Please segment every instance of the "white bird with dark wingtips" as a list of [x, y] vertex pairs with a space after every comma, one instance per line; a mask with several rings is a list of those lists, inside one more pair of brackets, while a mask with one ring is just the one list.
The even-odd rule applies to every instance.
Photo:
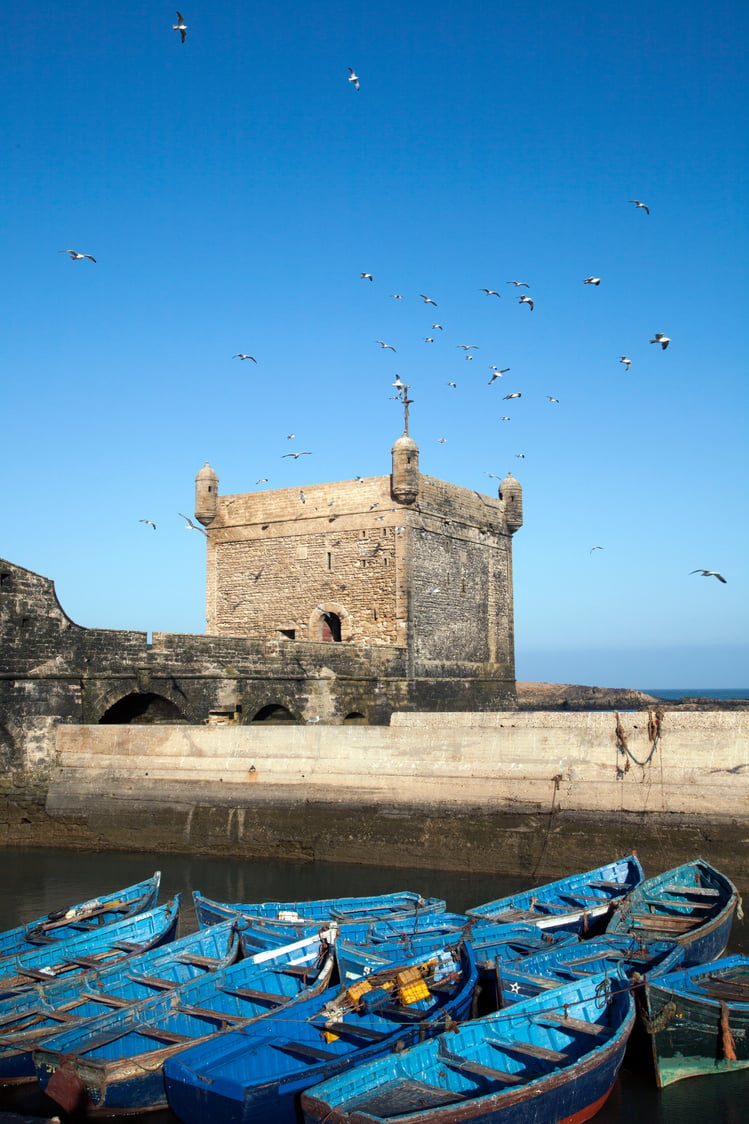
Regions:
[[251, 360], [255, 363], [258, 363], [255, 357], [251, 355], [244, 353], [238, 353], [232, 357], [243, 361], [247, 360]]
[[632, 361], [627, 356], [623, 355], [619, 357], [619, 362], [624, 365], [626, 370], [629, 371]]
[[521, 459], [525, 459], [525, 454], [523, 453], [517, 453], [516, 452], [515, 457]]
[[390, 295], [392, 299], [401, 300], [403, 299], [403, 295], [401, 294], [392, 294]]
[[154, 529], [154, 532], [156, 529], [156, 524], [153, 522], [147, 519], [140, 519], [139, 522], [143, 523], [150, 526]]
[[525, 295], [519, 296], [519, 303], [524, 304], [528, 304], [532, 312], [534, 308], [534, 302], [532, 298]]
[[81, 260], [86, 259], [96, 263], [96, 258], [89, 254], [81, 253], [72, 249], [60, 250], [60, 252], [68, 254], [72, 260]]
[[397, 350], [393, 346], [381, 340], [374, 341], [379, 344], [381, 348], [391, 350], [395, 352]]
[[487, 385], [492, 385], [497, 379], [502, 378], [504, 374], [509, 372], [510, 368], [503, 369], [499, 369], [495, 367], [491, 367], [493, 373]]
[[453, 388], [457, 388], [457, 384], [454, 382], [450, 381], [446, 384], [450, 387]]
[[305, 494], [303, 490], [300, 490], [299, 495], [299, 501], [303, 504], [307, 503], [306, 502], [306, 498]]
[[722, 583], [727, 584], [727, 580], [718, 572], [704, 569], [697, 569], [690, 572], [692, 574], [696, 573], [706, 577], [711, 576], [715, 578]]
[[440, 323], [436, 323], [432, 325], [432, 329], [435, 330], [443, 330], [443, 325], [439, 324]]
[[508, 422], [512, 420], [511, 419], [510, 416], [505, 416], [500, 417], [500, 421], [504, 422]]
[[181, 42], [184, 43], [186, 39], [187, 26], [181, 13], [178, 10], [176, 14], [178, 23], [174, 25], [172, 29], [180, 32], [181, 38]]
[[184, 519], [186, 523], [186, 529], [190, 530], [199, 531], [207, 537], [207, 532], [204, 528], [197, 525], [188, 517], [182, 513], [178, 513], [180, 517]]
[[503, 400], [516, 399], [522, 396], [522, 392], [512, 392], [504, 396]]
[[665, 336], [663, 333], [655, 333], [654, 338], [649, 341], [651, 344], [658, 343], [664, 351], [666, 349], [671, 341], [670, 337]]
[[455, 346], [461, 348], [465, 351], [474, 349], [478, 349], [478, 345], [470, 345], [460, 344]]
[[643, 209], [649, 216], [650, 212], [649, 207], [644, 203], [638, 200], [630, 200], [628, 201], [634, 204], [636, 208]]
[[353, 68], [349, 67], [349, 76], [348, 81], [353, 84], [355, 89], [358, 91], [360, 90], [360, 81], [358, 77]]
[[523, 282], [518, 280], [510, 280], [505, 283], [512, 285], [516, 287], [529, 287], [528, 283]]
[[301, 451], [299, 452], [291, 452], [287, 454], [282, 455], [281, 459], [290, 458], [298, 459], [300, 457], [304, 455], [311, 455], [311, 451]]
[[546, 397], [550, 403], [559, 403], [559, 399], [555, 397], [548, 395]]
[[429, 343], [434, 342], [434, 337], [432, 337], [426, 336], [428, 337], [424, 337], [424, 342], [425, 342]]
[[590, 276], [583, 280], [582, 284], [591, 284], [597, 286], [601, 283], [601, 279], [593, 276]]
[[597, 545], [590, 548], [590, 553], [591, 553], [597, 550], [601, 550], [605, 548], [601, 547], [603, 546]]
[[370, 275], [372, 274], [366, 272], [362, 272], [360, 275], [361, 280], [362, 279], [368, 279], [371, 283], [373, 280], [373, 275]]
[[420, 294], [421, 298], [426, 304], [430, 304], [436, 307], [438, 303], [436, 302], [425, 294]]
[[499, 292], [482, 287], [479, 291], [483, 291], [487, 295], [494, 295], [500, 298], [501, 294]]
[[269, 478], [260, 478], [256, 480], [256, 484], [264, 483], [265, 482], [269, 482]]

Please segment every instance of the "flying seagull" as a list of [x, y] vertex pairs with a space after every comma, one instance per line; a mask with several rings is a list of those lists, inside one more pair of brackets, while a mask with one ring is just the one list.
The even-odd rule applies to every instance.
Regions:
[[605, 548], [601, 547], [603, 546], [597, 545], [590, 548], [590, 553], [591, 553], [597, 550], [601, 550]]
[[70, 256], [71, 260], [81, 260], [86, 259], [96, 263], [96, 259], [92, 255], [78, 252], [72, 249], [65, 249], [58, 252], [66, 253]]
[[353, 68], [349, 67], [349, 76], [348, 81], [353, 84], [355, 89], [358, 91], [360, 90], [360, 81], [358, 77]]
[[515, 457], [521, 459], [525, 459], [525, 454], [521, 452], [522, 453], [517, 453], [516, 452]]
[[447, 439], [444, 437], [442, 437], [438, 439], [438, 443], [446, 443]]
[[426, 304], [430, 304], [436, 307], [437, 303], [431, 298], [424, 294], [420, 294], [421, 298]]
[[631, 365], [631, 359], [624, 355], [619, 357], [619, 362], [623, 364], [628, 372]]
[[504, 396], [503, 400], [516, 399], [522, 396], [521, 392], [512, 392]]
[[181, 36], [181, 42], [184, 43], [186, 39], [187, 26], [181, 13], [177, 10], [177, 24], [173, 25], [173, 30], [179, 31]]
[[628, 201], [634, 204], [636, 208], [643, 209], [649, 216], [650, 212], [649, 207], [644, 203], [638, 200], [630, 200]]
[[602, 279], [592, 276], [590, 276], [583, 280], [583, 284], [590, 284], [598, 286]]
[[450, 387], [453, 388], [457, 388], [457, 384], [454, 382], [450, 381], [446, 384]]
[[426, 336], [428, 337], [424, 337], [424, 342], [425, 342], [429, 343], [434, 342], [434, 337]]
[[483, 291], [487, 295], [494, 295], [498, 297], [501, 295], [499, 292], [482, 287], [479, 291]]
[[311, 451], [301, 451], [299, 452], [292, 452], [282, 455], [281, 459], [292, 457], [296, 459], [303, 455], [311, 455]]
[[457, 348], [461, 348], [465, 351], [473, 349], [478, 349], [478, 345], [472, 345], [460, 344], [455, 346], [459, 347]]
[[500, 479], [501, 479], [500, 475], [499, 474], [495, 474], [491, 472], [485, 472], [485, 473], [489, 478]]
[[443, 326], [438, 323], [436, 323], [432, 325], [432, 329], [435, 330], [443, 330]]
[[519, 296], [519, 303], [523, 304], [524, 303], [529, 305], [531, 312], [534, 308], [534, 303], [533, 299], [525, 295]]
[[243, 361], [248, 359], [253, 361], [254, 363], [258, 363], [255, 357], [251, 355], [244, 353], [238, 353], [232, 357], [239, 359]]
[[508, 422], [512, 420], [511, 419], [510, 416], [505, 415], [500, 418], [500, 421], [504, 422]]
[[392, 299], [401, 300], [403, 299], [403, 295], [401, 294], [392, 294], [390, 295]]
[[491, 365], [489, 369], [494, 372], [489, 381], [488, 385], [492, 385], [495, 380], [499, 378], [503, 377], [504, 374], [509, 372], [510, 368], [503, 369], [499, 369], [496, 365]]
[[546, 396], [550, 403], [559, 403], [559, 399], [555, 397], [548, 395]]
[[269, 478], [259, 478], [256, 480], [256, 484], [264, 483], [265, 482], [269, 482]]
[[713, 576], [722, 583], [727, 584], [727, 580], [718, 572], [704, 569], [697, 569], [690, 572], [692, 574], [698, 573], [703, 576]]
[[383, 349], [388, 349], [395, 352], [397, 350], [393, 346], [381, 340], [376, 341]]
[[362, 279], [367, 279], [371, 281], [369, 282], [373, 281], [373, 275], [370, 275], [372, 274], [366, 272], [362, 272], [360, 275], [361, 280]]
[[529, 287], [527, 283], [517, 280], [510, 280], [505, 283], [510, 284], [516, 287]]
[[153, 522], [147, 519], [140, 519], [139, 522], [146, 524], [150, 526], [154, 529], [154, 532], [156, 529], [156, 524]]
[[671, 339], [662, 333], [655, 333], [654, 338], [649, 341], [652, 345], [654, 343], [659, 343], [664, 351], [668, 346], [671, 341]]
[[180, 517], [184, 519], [186, 523], [186, 527], [185, 529], [198, 531], [202, 533], [207, 537], [207, 532], [204, 528], [197, 525], [188, 517], [182, 513], [178, 513]]

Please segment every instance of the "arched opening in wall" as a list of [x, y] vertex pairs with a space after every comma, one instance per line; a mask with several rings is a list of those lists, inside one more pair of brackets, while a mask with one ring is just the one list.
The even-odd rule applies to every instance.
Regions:
[[132, 692], [114, 703], [99, 719], [99, 724], [185, 724], [188, 720], [175, 703], [161, 695], [148, 692]]
[[321, 624], [321, 633], [320, 638], [322, 641], [335, 642], [341, 642], [341, 619], [337, 614], [330, 612], [324, 612], [320, 618]]
[[255, 714], [251, 720], [253, 723], [260, 722], [271, 724], [294, 723], [297, 721], [288, 709], [281, 705], [270, 704], [263, 707]]
[[343, 722], [345, 724], [356, 724], [361, 725], [368, 724], [368, 721], [364, 714], [360, 712], [352, 712], [344, 717]]

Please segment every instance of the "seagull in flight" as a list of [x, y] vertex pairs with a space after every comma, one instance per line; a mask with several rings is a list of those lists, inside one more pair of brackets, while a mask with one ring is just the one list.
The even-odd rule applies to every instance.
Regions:
[[443, 330], [443, 326], [438, 323], [436, 323], [432, 325], [432, 329], [435, 330]]
[[360, 90], [360, 81], [358, 77], [353, 68], [349, 67], [348, 69], [349, 73], [348, 81], [353, 84], [355, 89], [358, 91]]
[[654, 343], [659, 343], [664, 351], [668, 346], [671, 341], [671, 339], [662, 333], [655, 333], [654, 338], [649, 341], [652, 345]]
[[434, 342], [434, 337], [426, 336], [428, 337], [424, 337], [424, 342], [425, 342], [429, 343]]
[[712, 576], [722, 583], [727, 584], [727, 580], [718, 572], [704, 569], [697, 569], [690, 572], [692, 574], [698, 573], [702, 576]]
[[593, 276], [590, 276], [583, 280], [583, 284], [591, 284], [596, 286], [600, 285], [601, 279]]
[[202, 533], [207, 537], [207, 532], [204, 528], [197, 525], [188, 517], [182, 513], [178, 513], [185, 521], [186, 525], [185, 529], [198, 531]]
[[512, 420], [511, 419], [510, 416], [505, 415], [500, 418], [500, 421], [504, 422], [508, 422]]
[[501, 479], [500, 475], [499, 474], [495, 474], [491, 472], [485, 472], [485, 473], [489, 478], [500, 479]]
[[546, 396], [550, 403], [559, 403], [559, 399], [555, 397], [548, 395]]
[[379, 344], [383, 349], [387, 349], [391, 350], [395, 352], [397, 350], [393, 346], [381, 340], [374, 341]]
[[649, 207], [644, 203], [638, 200], [630, 200], [628, 201], [634, 204], [636, 208], [643, 209], [649, 216], [650, 212]]
[[237, 353], [232, 357], [243, 361], [248, 359], [253, 361], [254, 363], [258, 363], [255, 357], [251, 355], [244, 353]]
[[505, 283], [510, 284], [516, 287], [529, 287], [527, 283], [517, 280], [510, 280]]
[[532, 298], [525, 295], [519, 296], [519, 303], [524, 304], [528, 304], [532, 312], [534, 308], [534, 302]]
[[525, 454], [523, 453], [517, 453], [516, 452], [515, 457], [521, 459], [525, 459]]
[[628, 372], [632, 362], [627, 356], [623, 355], [619, 357], [619, 362], [623, 364]]
[[450, 387], [453, 388], [457, 388], [457, 384], [454, 382], [450, 381], [446, 384]]
[[373, 275], [370, 275], [372, 274], [366, 272], [362, 272], [360, 275], [361, 280], [362, 279], [368, 279], [371, 283], [373, 280]]
[[392, 299], [401, 300], [403, 299], [403, 295], [401, 294], [392, 294], [390, 295]]
[[181, 13], [178, 10], [176, 14], [177, 18], [177, 24], [173, 25], [172, 29], [180, 32], [181, 38], [181, 42], [184, 43], [186, 39], [187, 26]]
[[420, 294], [421, 298], [426, 304], [430, 304], [436, 307], [438, 303], [436, 302], [425, 294]]
[[479, 291], [483, 291], [487, 295], [494, 295], [500, 298], [501, 294], [499, 292], [486, 288], [482, 287]]
[[487, 385], [492, 385], [495, 380], [499, 378], [502, 378], [504, 374], [510, 371], [510, 368], [503, 369], [499, 369], [495, 367], [490, 367], [493, 373]]
[[512, 392], [504, 396], [503, 400], [516, 399], [522, 396], [521, 392]]
[[96, 263], [96, 259], [92, 255], [78, 252], [78, 251], [71, 249], [65, 249], [58, 252], [66, 253], [70, 256], [71, 260], [81, 260], [86, 259]]
[[301, 451], [299, 452], [292, 452], [282, 455], [281, 459], [292, 457], [296, 459], [304, 455], [311, 455], [311, 451]]
[[455, 346], [461, 348], [465, 351], [474, 349], [478, 349], [478, 345], [470, 345], [460, 344]]
[[156, 529], [156, 524], [153, 522], [147, 519], [140, 519], [139, 522], [146, 524], [150, 526], [154, 529], [154, 532]]
[[438, 443], [446, 443], [447, 441], [448, 440], [444, 437], [442, 437], [438, 439]]
[[597, 550], [600, 550], [605, 549], [601, 546], [597, 545], [595, 546], [591, 547], [589, 552], [591, 553]]

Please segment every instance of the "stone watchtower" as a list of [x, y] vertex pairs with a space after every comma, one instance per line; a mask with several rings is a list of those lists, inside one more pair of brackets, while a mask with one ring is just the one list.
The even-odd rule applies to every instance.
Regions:
[[522, 524], [522, 488], [509, 474], [494, 498], [419, 473], [419, 446], [406, 432], [393, 443], [391, 475], [237, 495], [219, 496], [217, 475], [208, 463], [197, 474], [195, 516], [207, 529], [207, 631], [211, 635], [287, 641], [307, 660], [326, 661], [327, 642], [350, 646], [359, 663], [369, 659], [379, 689], [393, 689], [401, 707], [415, 709], [499, 709], [515, 703], [514, 644], [511, 537]]

